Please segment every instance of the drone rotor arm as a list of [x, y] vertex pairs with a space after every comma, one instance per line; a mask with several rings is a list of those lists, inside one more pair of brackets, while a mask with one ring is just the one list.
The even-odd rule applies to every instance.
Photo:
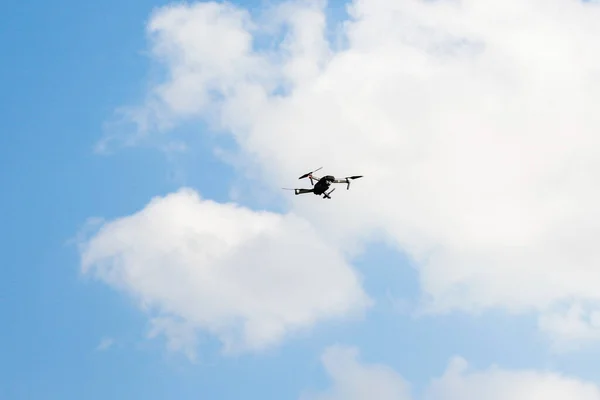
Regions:
[[314, 189], [295, 188], [282, 188], [283, 190], [287, 190], [294, 191], [295, 195], [310, 193], [314, 193]]
[[349, 190], [350, 184], [350, 180], [358, 179], [359, 178], [364, 177], [361, 175], [354, 175], [356, 176], [352, 176], [346, 177], [342, 179], [338, 179], [334, 180], [334, 183], [346, 183], [347, 185], [347, 190]]
[[314, 182], [312, 181], [318, 181], [322, 178], [320, 177], [318, 177], [311, 174], [310, 176], [309, 174], [309, 178], [312, 186], [313, 185], [314, 187]]

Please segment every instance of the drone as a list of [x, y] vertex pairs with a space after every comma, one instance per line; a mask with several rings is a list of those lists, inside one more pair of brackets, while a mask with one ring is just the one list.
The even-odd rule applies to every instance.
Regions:
[[[313, 175], [313, 173], [319, 171], [322, 167], [298, 177], [300, 179], [309, 178], [313, 189], [302, 189], [282, 188], [285, 190], [293, 190], [296, 195], [310, 193], [317, 195], [322, 195], [324, 199], [331, 199], [330, 195], [335, 189], [334, 187], [330, 192], [326, 192], [333, 183], [347, 183], [347, 190], [349, 190], [351, 180], [357, 179], [363, 177], [363, 175], [358, 175], [346, 177], [342, 179], [337, 179], [331, 175], [327, 175], [320, 178]], [[314, 181], [317, 181], [315, 185]]]

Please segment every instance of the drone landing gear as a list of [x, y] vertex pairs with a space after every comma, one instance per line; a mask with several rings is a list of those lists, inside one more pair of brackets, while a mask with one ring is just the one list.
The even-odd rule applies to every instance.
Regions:
[[323, 198], [331, 199], [330, 195], [335, 189], [334, 187], [332, 190], [327, 193], [327, 192], [323, 194]]

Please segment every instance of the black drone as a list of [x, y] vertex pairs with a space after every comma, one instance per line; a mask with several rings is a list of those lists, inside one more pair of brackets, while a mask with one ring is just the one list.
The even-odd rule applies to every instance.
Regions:
[[[331, 199], [330, 194], [336, 189], [334, 188], [328, 192], [327, 191], [332, 183], [347, 183], [347, 191], [350, 186], [350, 180], [357, 179], [363, 177], [362, 175], [352, 176], [346, 177], [342, 179], [337, 179], [331, 175], [327, 175], [320, 178], [313, 175], [313, 173], [323, 168], [322, 167], [305, 174], [299, 177], [299, 179], [309, 178], [313, 189], [300, 189], [282, 188], [288, 190], [294, 190], [295, 195], [310, 193], [317, 195], [322, 195], [324, 199], [326, 198]], [[316, 180], [316, 184], [313, 182]]]

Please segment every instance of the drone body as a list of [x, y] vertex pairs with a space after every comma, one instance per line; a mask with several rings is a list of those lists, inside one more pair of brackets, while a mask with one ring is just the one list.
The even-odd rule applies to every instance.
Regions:
[[[324, 200], [326, 198], [331, 199], [330, 194], [336, 189], [334, 188], [328, 192], [327, 192], [332, 183], [347, 183], [347, 190], [350, 186], [350, 180], [357, 179], [362, 177], [362, 175], [346, 177], [342, 179], [337, 179], [332, 175], [327, 175], [320, 178], [313, 175], [313, 173], [321, 169], [322, 167], [316, 170], [303, 175], [298, 179], [309, 178], [310, 180], [312, 186], [313, 184], [313, 189], [293, 189], [283, 188], [289, 190], [294, 190], [295, 195], [310, 193], [317, 195], [323, 196]], [[318, 182], [314, 183], [315, 179]]]

